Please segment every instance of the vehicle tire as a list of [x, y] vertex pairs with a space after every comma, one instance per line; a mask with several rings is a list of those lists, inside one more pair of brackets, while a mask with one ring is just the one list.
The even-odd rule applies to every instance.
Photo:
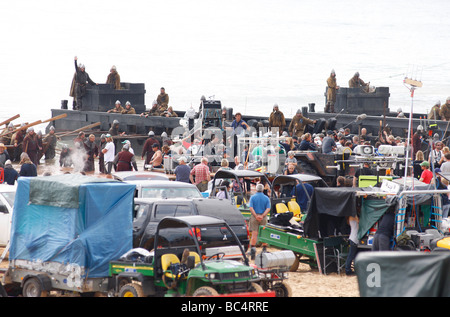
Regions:
[[277, 282], [279, 283], [275, 283], [273, 287], [273, 291], [275, 291], [275, 296], [278, 297], [292, 297], [292, 290], [290, 286], [287, 283], [283, 282]]
[[249, 291], [252, 292], [259, 293], [263, 293], [264, 291], [260, 284], [255, 283], [251, 283], [251, 286]]
[[295, 259], [293, 264], [292, 265], [289, 270], [291, 272], [296, 272], [298, 269], [300, 262], [300, 258], [302, 255], [303, 254], [296, 253], [295, 255]]
[[8, 295], [5, 289], [1, 283], [0, 281], [0, 297], [8, 297]]
[[213, 288], [208, 286], [203, 286], [194, 291], [193, 295], [194, 297], [209, 296], [215, 296], [219, 295], [217, 291]]
[[142, 286], [138, 284], [134, 283], [130, 283], [121, 287], [119, 291], [119, 297], [144, 297], [144, 294]]
[[47, 297], [49, 292], [44, 290], [41, 282], [36, 278], [30, 278], [23, 284], [22, 295], [25, 297]]

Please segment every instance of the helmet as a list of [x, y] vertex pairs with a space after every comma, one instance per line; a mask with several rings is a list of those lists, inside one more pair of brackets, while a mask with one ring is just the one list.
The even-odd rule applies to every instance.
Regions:
[[423, 131], [423, 126], [422, 125], [418, 125], [417, 127], [417, 131]]
[[149, 131], [148, 136], [153, 136], [156, 134], [152, 131]]
[[118, 100], [114, 103], [116, 104], [120, 104], [122, 103]]

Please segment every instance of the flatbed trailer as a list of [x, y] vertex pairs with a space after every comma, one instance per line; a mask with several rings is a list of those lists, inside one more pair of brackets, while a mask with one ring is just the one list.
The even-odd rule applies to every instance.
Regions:
[[322, 241], [317, 240], [304, 237], [301, 233], [291, 229], [290, 227], [286, 227], [269, 224], [259, 227], [258, 237], [258, 241], [279, 248], [293, 251], [296, 257], [296, 260], [290, 269], [291, 273], [297, 270], [300, 263], [306, 263], [312, 268], [320, 268], [320, 261], [322, 250]]

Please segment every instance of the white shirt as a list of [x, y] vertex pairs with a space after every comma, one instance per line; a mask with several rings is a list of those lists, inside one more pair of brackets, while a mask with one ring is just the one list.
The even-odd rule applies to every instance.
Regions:
[[105, 148], [103, 148], [107, 150], [106, 154], [105, 152], [104, 155], [104, 161], [107, 162], [112, 162], [114, 161], [115, 153], [115, 146], [113, 142], [108, 142], [105, 146]]
[[440, 167], [441, 171], [445, 173], [449, 173], [450, 171], [450, 161], [445, 161]]
[[352, 219], [352, 220], [349, 221], [349, 224], [351, 228], [351, 230], [349, 238], [352, 241], [356, 244], [358, 244], [358, 242], [357, 235], [359, 226], [357, 221]]

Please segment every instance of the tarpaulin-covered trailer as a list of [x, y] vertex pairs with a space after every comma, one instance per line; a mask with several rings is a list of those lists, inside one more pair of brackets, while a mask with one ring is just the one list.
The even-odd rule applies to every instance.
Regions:
[[66, 174], [46, 177], [19, 177], [12, 222], [9, 267], [5, 277], [5, 284], [19, 282], [25, 296], [40, 296], [53, 289], [81, 292], [107, 291], [107, 279], [109, 271], [109, 262], [118, 258], [132, 248], [132, 218], [133, 198], [135, 186], [110, 179], [97, 178], [81, 175]]

